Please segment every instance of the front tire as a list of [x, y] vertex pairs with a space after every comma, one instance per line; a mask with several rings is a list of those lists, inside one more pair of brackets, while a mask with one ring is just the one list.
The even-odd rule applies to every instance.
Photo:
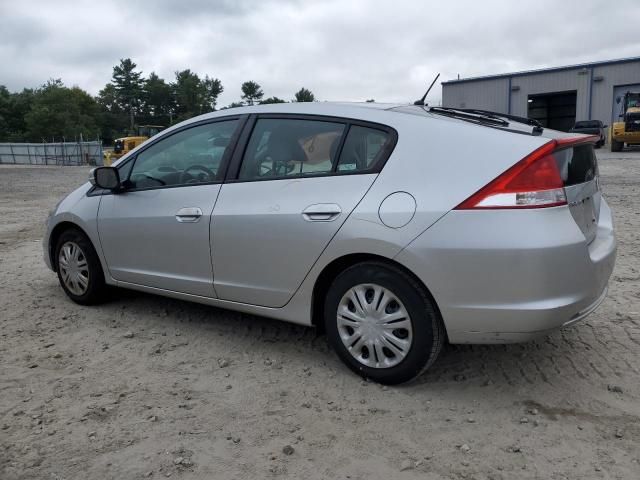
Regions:
[[338, 275], [329, 289], [324, 306], [325, 326], [329, 342], [343, 362], [352, 370], [362, 376], [384, 384], [398, 384], [414, 379], [433, 364], [444, 342], [445, 334], [441, 318], [433, 301], [423, 286], [400, 268], [382, 262], [372, 261], [358, 264], [348, 268]]
[[89, 239], [80, 231], [70, 228], [61, 234], [56, 244], [54, 259], [56, 263], [56, 268], [60, 284], [69, 298], [80, 305], [90, 305], [99, 303], [105, 299], [106, 287], [103, 271], [98, 256]]
[[618, 152], [622, 151], [624, 146], [624, 142], [621, 142], [614, 140], [612, 137], [611, 142], [611, 147], [610, 145], [611, 152]]

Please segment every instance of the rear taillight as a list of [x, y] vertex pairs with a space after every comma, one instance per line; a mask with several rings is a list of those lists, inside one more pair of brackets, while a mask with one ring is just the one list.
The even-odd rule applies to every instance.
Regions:
[[589, 143], [594, 140], [590, 137], [566, 138], [565, 139], [553, 140], [539, 148], [513, 166], [456, 207], [455, 210], [482, 209], [541, 208], [558, 206], [567, 204], [563, 180], [556, 160], [553, 154], [556, 150], [562, 149], [582, 143]]

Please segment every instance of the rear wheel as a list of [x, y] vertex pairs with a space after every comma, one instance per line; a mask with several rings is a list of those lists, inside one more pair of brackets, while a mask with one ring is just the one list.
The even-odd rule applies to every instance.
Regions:
[[619, 142], [612, 138], [611, 141], [611, 152], [621, 152], [624, 146], [624, 142]]
[[81, 232], [73, 228], [62, 233], [58, 239], [55, 251], [55, 259], [59, 281], [66, 294], [75, 302], [84, 305], [88, 305], [98, 303], [104, 299], [106, 291], [103, 271], [98, 256], [89, 239]]
[[444, 329], [437, 309], [426, 291], [416, 280], [399, 268], [380, 262], [366, 262], [350, 267], [337, 276], [330, 288], [325, 301], [325, 326], [329, 342], [342, 360], [355, 372], [364, 377], [386, 384], [397, 384], [411, 380], [428, 368], [435, 360], [444, 342]]

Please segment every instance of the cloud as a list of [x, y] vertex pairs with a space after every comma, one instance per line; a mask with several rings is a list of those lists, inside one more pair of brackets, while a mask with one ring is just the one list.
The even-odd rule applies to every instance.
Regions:
[[[218, 104], [223, 105], [239, 99], [241, 82], [248, 80], [260, 82], [266, 95], [290, 99], [302, 85], [312, 90], [320, 100], [346, 100], [411, 101], [420, 96], [438, 71], [442, 74], [440, 80], [513, 71], [632, 56], [640, 50], [637, 26], [640, 22], [640, 5], [634, 0], [618, 0], [615, 10], [625, 15], [612, 15], [609, 1], [563, 1], [539, 0], [527, 3], [507, 1], [473, 1], [427, 2], [398, 0], [346, 1], [259, 0], [239, 1], [226, 0], [86, 1], [26, 1], [0, 4], [0, 83], [13, 90], [37, 86], [50, 78], [62, 78], [67, 85], [77, 85], [95, 94], [110, 80], [113, 66], [122, 58], [131, 57], [145, 74], [154, 71], [167, 80], [173, 79], [175, 71], [190, 68], [199, 74], [222, 79], [225, 90]], [[441, 89], [435, 88], [429, 100], [438, 102]]]

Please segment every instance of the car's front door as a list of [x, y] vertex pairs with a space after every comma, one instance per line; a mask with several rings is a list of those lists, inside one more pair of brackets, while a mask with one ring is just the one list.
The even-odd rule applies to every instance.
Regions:
[[119, 167], [125, 188], [123, 192], [103, 195], [98, 212], [98, 227], [101, 244], [111, 276], [118, 281], [207, 297], [215, 297], [210, 249], [209, 232], [211, 214], [220, 190], [224, 169], [240, 121], [236, 118], [201, 124], [168, 134], [139, 153], [136, 158]]
[[274, 117], [260, 116], [255, 121], [243, 155], [237, 155], [230, 170], [238, 169], [236, 175], [222, 186], [212, 217], [211, 231], [215, 289], [220, 299], [271, 307], [281, 307], [287, 303], [324, 249], [372, 184], [395, 143], [394, 131], [381, 127], [375, 128], [354, 124], [347, 120], [306, 117]]

